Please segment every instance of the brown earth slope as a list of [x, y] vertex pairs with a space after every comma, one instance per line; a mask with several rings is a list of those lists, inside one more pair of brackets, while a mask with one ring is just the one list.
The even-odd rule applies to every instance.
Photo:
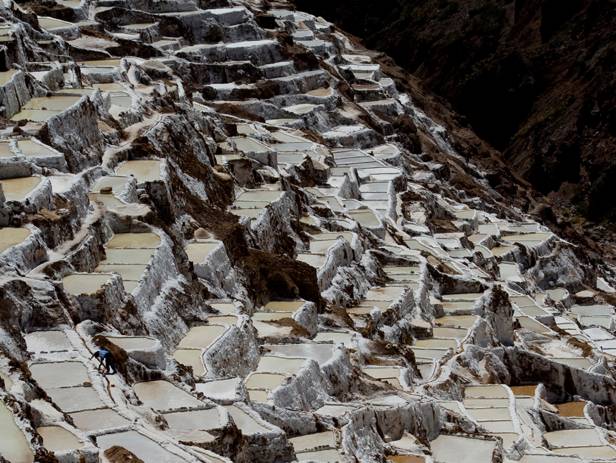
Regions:
[[615, 0], [381, 0], [378, 4], [365, 0], [295, 0], [298, 8], [319, 14], [363, 39], [366, 46], [384, 51], [420, 79], [428, 88], [447, 99], [457, 111], [466, 117], [476, 133], [502, 152], [513, 170], [526, 178], [540, 191], [551, 196], [562, 205], [570, 205], [573, 213], [580, 213], [594, 220], [616, 220], [616, 156], [616, 11]]

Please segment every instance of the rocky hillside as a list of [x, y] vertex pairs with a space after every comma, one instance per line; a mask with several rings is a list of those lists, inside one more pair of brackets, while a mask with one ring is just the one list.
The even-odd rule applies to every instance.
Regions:
[[23, 463], [181, 463], [362, 462], [371, 463], [586, 463], [616, 460], [616, 271], [591, 245], [571, 243], [567, 228], [548, 229], [554, 220], [540, 198], [446, 105], [385, 56], [366, 48], [322, 18], [294, 9], [287, 1], [207, 0], [62, 0], [6, 2], [0, 6], [0, 410], [0, 462]]
[[616, 5], [610, 0], [403, 0], [383, 0], [376, 9], [373, 1], [342, 0], [335, 2], [320, 0], [296, 0], [299, 7], [323, 16], [364, 40], [367, 46], [384, 51], [395, 59], [397, 63], [417, 76], [431, 89], [449, 101], [457, 111], [466, 117], [478, 135], [502, 152], [512, 169], [527, 179], [542, 193], [552, 193], [556, 202], [565, 201], [575, 206], [576, 210], [594, 220], [615, 220], [616, 207], [613, 201], [616, 175], [616, 91]]

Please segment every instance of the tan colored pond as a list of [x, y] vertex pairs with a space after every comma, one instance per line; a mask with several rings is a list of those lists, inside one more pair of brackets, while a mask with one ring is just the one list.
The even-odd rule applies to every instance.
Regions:
[[116, 174], [122, 176], [128, 176], [132, 175], [136, 178], [138, 183], [152, 182], [161, 180], [161, 160], [131, 160], [121, 163], [116, 169]]
[[440, 463], [492, 463], [492, 456], [496, 446], [496, 442], [492, 441], [468, 438], [463, 436], [441, 435], [430, 443], [434, 460]]
[[260, 359], [257, 369], [257, 371], [261, 372], [278, 373], [286, 375], [297, 373], [303, 366], [306, 360], [303, 358], [288, 358], [264, 355]]
[[4, 85], [9, 82], [14, 75], [18, 72], [16, 69], [9, 69], [9, 70], [1, 72], [0, 73], [0, 85]]
[[146, 265], [140, 264], [104, 264], [104, 263], [97, 266], [94, 271], [98, 273], [116, 273], [120, 275], [125, 283], [131, 281], [138, 282], [140, 279], [146, 268]]
[[223, 334], [228, 328], [224, 326], [214, 325], [205, 325], [201, 326], [192, 327], [183, 339], [178, 343], [178, 348], [189, 349], [203, 349], [207, 348]]
[[124, 233], [116, 234], [106, 243], [105, 247], [110, 249], [115, 248], [157, 248], [160, 244], [160, 237], [154, 233], [147, 232], [145, 233]]
[[52, 17], [42, 16], [38, 16], [39, 26], [44, 29], [49, 31], [53, 31], [55, 29], [60, 29], [74, 26], [69, 22], [57, 19]]
[[183, 365], [191, 367], [193, 371], [193, 375], [196, 377], [201, 377], [207, 372], [205, 367], [203, 363], [202, 352], [200, 349], [178, 349], [173, 353], [173, 358], [179, 363]]
[[236, 209], [230, 209], [229, 212], [234, 215], [241, 217], [255, 218], [259, 217], [263, 210], [262, 208], [252, 208], [244, 209], [238, 208]]
[[263, 426], [247, 413], [232, 404], [231, 406], [226, 406], [225, 408], [231, 416], [237, 427], [241, 430], [243, 434], [252, 435], [260, 433], [264, 433], [269, 431], [269, 429]]
[[195, 264], [200, 264], [204, 262], [209, 254], [221, 244], [221, 241], [217, 240], [199, 240], [197, 241], [188, 243], [185, 248], [189, 260]]
[[443, 317], [438, 318], [434, 321], [438, 326], [456, 327], [463, 328], [468, 330], [473, 326], [479, 317], [475, 315], [446, 315]]
[[94, 294], [99, 290], [111, 279], [112, 275], [111, 273], [76, 273], [65, 276], [62, 281], [64, 288], [69, 294], [77, 296], [83, 294]]
[[121, 60], [120, 58], [109, 58], [111, 59], [91, 60], [82, 61], [78, 64], [92, 67], [107, 67], [112, 68], [120, 66]]
[[307, 343], [301, 343], [297, 344], [267, 344], [262, 346], [273, 355], [294, 358], [305, 358], [314, 360], [320, 364], [321, 364], [329, 360], [333, 355], [335, 346], [329, 344]]
[[192, 408], [203, 407], [204, 403], [200, 401], [188, 393], [168, 381], [162, 380], [157, 380], [138, 383], [133, 386], [133, 390], [141, 402], [146, 406], [159, 411], [164, 411], [173, 410], [181, 408]]
[[236, 197], [236, 201], [249, 202], [263, 202], [270, 203], [278, 200], [281, 196], [283, 192], [274, 190], [248, 190], [241, 193]]
[[445, 356], [448, 350], [447, 349], [443, 349], [423, 348], [414, 346], [410, 348], [412, 349], [417, 359], [421, 359], [438, 360]]
[[221, 416], [217, 407], [207, 409], [165, 413], [163, 415], [171, 430], [187, 432], [198, 430], [207, 431], [215, 429], [220, 429], [226, 425], [226, 421]]
[[265, 403], [268, 402], [268, 397], [269, 391], [267, 390], [248, 389], [247, 392], [248, 397], [251, 402], [261, 403]]
[[464, 393], [465, 398], [481, 398], [485, 399], [500, 398], [510, 398], [507, 390], [504, 386], [497, 384], [493, 385], [489, 385], [467, 386]]
[[[493, 408], [474, 408], [466, 407], [468, 413], [474, 420], [479, 421], [511, 421], [511, 415], [509, 409], [505, 407]], [[485, 401], [489, 403], [489, 399]], [[490, 404], [485, 404], [488, 406]]]
[[332, 246], [338, 242], [335, 240], [323, 240], [319, 241], [311, 241], [309, 251], [313, 254], [320, 254], [325, 255], [328, 249]]
[[103, 189], [107, 188], [111, 188], [113, 193], [115, 194], [122, 191], [127, 188], [130, 181], [130, 178], [126, 176], [104, 176], [97, 179], [93, 185], [91, 191], [95, 192], [99, 192]]
[[22, 108], [26, 110], [36, 110], [57, 111], [59, 112], [64, 110], [76, 103], [81, 97], [78, 95], [52, 95], [54, 96], [42, 97], [35, 97], [29, 100]]
[[347, 413], [351, 412], [356, 409], [354, 406], [342, 404], [325, 404], [314, 412], [319, 415], [335, 417], [342, 417]]
[[349, 332], [343, 332], [325, 331], [321, 331], [315, 336], [314, 341], [317, 342], [323, 342], [332, 343], [336, 344], [341, 343], [345, 344], [347, 347], [351, 346], [354, 334], [355, 333]]
[[[15, 156], [10, 143], [5, 141], [0, 141], [0, 158], [5, 157], [10, 157]], [[0, 75], [2, 74], [1, 72]]]
[[88, 196], [91, 203], [103, 205], [102, 206], [106, 209], [120, 216], [133, 216], [135, 217], [144, 216], [148, 214], [150, 210], [149, 206], [145, 204], [133, 203], [128, 204], [121, 201], [114, 196], [107, 194], [89, 193]]
[[261, 389], [270, 390], [274, 389], [280, 385], [286, 376], [282, 374], [273, 373], [269, 373], [253, 372], [245, 379], [245, 387], [248, 389]]
[[427, 339], [422, 339], [416, 340], [414, 345], [417, 347], [432, 349], [434, 348], [439, 349], [446, 349], [451, 348], [455, 349], [457, 346], [457, 342], [453, 339], [441, 339], [429, 338]]
[[315, 433], [292, 438], [289, 438], [289, 442], [293, 445], [295, 452], [304, 452], [324, 447], [337, 448], [336, 439], [333, 431], [325, 431], [323, 432]]
[[253, 325], [257, 331], [258, 337], [260, 338], [287, 337], [291, 335], [292, 331], [292, 327], [276, 323], [277, 321], [288, 318], [290, 314], [286, 313], [258, 312], [253, 315]]
[[119, 347], [123, 349], [128, 351], [135, 350], [148, 350], [155, 349], [161, 344], [155, 339], [150, 337], [140, 336], [113, 336], [107, 335], [106, 338], [113, 343]]
[[34, 461], [34, 456], [25, 436], [14, 420], [12, 413], [3, 402], [0, 401], [0, 432], [2, 436], [0, 440], [0, 456], [12, 463], [30, 463]]
[[100, 263], [104, 265], [123, 264], [130, 264], [147, 265], [150, 261], [155, 251], [153, 248], [125, 249], [115, 249], [111, 248], [106, 250], [106, 258]]
[[384, 287], [377, 287], [370, 289], [366, 295], [366, 300], [387, 301], [392, 301], [398, 298], [402, 293], [404, 289], [398, 286], [386, 286]]
[[29, 333], [25, 336], [27, 351], [36, 353], [41, 352], [55, 352], [72, 350], [73, 348], [69, 340], [64, 332], [59, 330], [54, 330], [50, 331], [40, 331]]
[[76, 361], [64, 361], [62, 362], [51, 362], [30, 364], [29, 368], [33, 377], [43, 389], [56, 388], [64, 388], [74, 386], [78, 386], [90, 381], [88, 374], [87, 369], [83, 363]]
[[306, 302], [302, 300], [293, 300], [291, 301], [270, 301], [262, 308], [266, 311], [279, 312], [289, 313], [290, 312], [294, 312], [300, 308]]
[[334, 449], [324, 449], [326, 450], [321, 450], [304, 452], [296, 454], [298, 462], [308, 462], [331, 463], [335, 463], [342, 462], [343, 457], [338, 450]]
[[468, 331], [467, 329], [461, 328], [437, 327], [433, 327], [433, 336], [436, 338], [447, 338], [458, 339], [458, 340], [462, 339], [467, 335]]
[[5, 199], [7, 201], [24, 201], [27, 196], [42, 182], [42, 178], [37, 176], [33, 176], [29, 177], [23, 177], [0, 180], [0, 184], [4, 193]]
[[495, 398], [487, 400], [484, 398], [465, 398], [464, 403], [465, 407], [474, 409], [481, 408], [506, 408], [510, 406], [510, 402], [509, 399], [501, 398]]
[[44, 426], [36, 429], [43, 439], [43, 444], [46, 449], [55, 452], [66, 452], [82, 448], [84, 445], [73, 433], [59, 426]]
[[376, 379], [399, 378], [401, 369], [398, 367], [389, 367], [372, 366], [368, 367], [363, 367], [362, 372]]
[[305, 263], [317, 269], [321, 267], [325, 264], [325, 257], [317, 254], [299, 253], [297, 256], [297, 260]]
[[523, 385], [519, 386], [510, 386], [510, 388], [515, 396], [529, 396], [534, 397], [537, 386], [538, 385]]
[[237, 310], [234, 304], [230, 302], [210, 302], [209, 305], [220, 312], [220, 313], [228, 315], [234, 314], [238, 311]]
[[575, 417], [584, 417], [584, 410], [586, 405], [586, 401], [575, 401], [573, 402], [569, 402], [555, 405], [559, 412], [560, 416]]
[[130, 421], [123, 417], [115, 411], [109, 408], [100, 408], [102, 409], [80, 411], [71, 414], [74, 423], [77, 428], [83, 431], [88, 432], [105, 429], [110, 429], [123, 427], [129, 425]]
[[423, 463], [426, 461], [425, 458], [426, 457], [414, 455], [392, 455], [387, 457], [387, 462], [396, 463]]
[[[154, 441], [135, 431], [130, 431], [102, 435], [97, 437], [97, 444], [102, 450], [101, 454], [110, 447], [116, 446], [120, 446], [128, 450], [144, 462], [183, 463], [185, 460], [168, 451], [163, 447]], [[102, 462], [110, 462], [106, 457], [102, 457]]]
[[612, 447], [604, 445], [599, 446], [589, 446], [571, 447], [556, 449], [552, 450], [554, 454], [561, 455], [574, 455], [586, 459], [598, 459], [610, 461], [616, 461], [616, 450]]
[[36, 110], [24, 109], [11, 117], [11, 121], [18, 121], [27, 120], [35, 122], [45, 122], [52, 117], [58, 114], [61, 111], [49, 110]]
[[368, 227], [380, 227], [381, 223], [380, 219], [371, 211], [367, 209], [363, 209], [346, 212], [351, 218], [359, 223], [363, 226]]
[[570, 429], [568, 430], [563, 430], [547, 432], [543, 435], [551, 448], [568, 447], [597, 446], [604, 445], [595, 429]]
[[84, 386], [73, 387], [57, 388], [46, 390], [47, 393], [63, 412], [68, 413], [90, 409], [103, 408], [104, 404], [96, 391], [92, 387]]
[[5, 227], [0, 229], [0, 253], [1, 253], [10, 248], [25, 241], [31, 234], [30, 230], [26, 228], [17, 228]]

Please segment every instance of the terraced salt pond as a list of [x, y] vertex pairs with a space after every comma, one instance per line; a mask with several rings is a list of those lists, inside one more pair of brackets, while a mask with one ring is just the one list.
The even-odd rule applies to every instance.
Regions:
[[250, 415], [235, 405], [227, 406], [225, 408], [229, 414], [233, 419], [237, 427], [241, 430], [243, 434], [250, 435], [269, 432], [269, 429], [263, 426]]
[[96, 180], [92, 187], [92, 192], [99, 192], [103, 189], [110, 188], [114, 194], [122, 191], [126, 189], [130, 182], [130, 177], [124, 176], [103, 176]]
[[138, 350], [150, 350], [155, 349], [160, 346], [160, 342], [153, 338], [142, 336], [115, 336], [107, 335], [106, 338], [113, 343], [119, 347], [127, 351]]
[[135, 393], [141, 402], [146, 406], [159, 411], [167, 411], [176, 410], [184, 408], [203, 408], [205, 404], [183, 390], [168, 381], [162, 380], [148, 381], [135, 384], [133, 388]]
[[41, 331], [29, 333], [25, 336], [26, 346], [28, 351], [33, 353], [48, 352], [60, 352], [73, 350], [72, 345], [64, 332], [59, 330], [53, 330], [51, 331]]
[[12, 121], [30, 120], [34, 122], [45, 122], [52, 117], [62, 112], [80, 100], [80, 95], [54, 95], [46, 97], [35, 97], [29, 100], [21, 109], [18, 113], [11, 117]]
[[90, 381], [87, 369], [83, 363], [76, 361], [65, 361], [61, 362], [54, 362], [36, 363], [29, 366], [30, 370], [34, 378], [42, 388], [46, 389], [57, 388], [69, 388], [72, 386], [79, 386]]
[[261, 357], [256, 371], [260, 372], [277, 373], [286, 375], [295, 374], [304, 366], [306, 359], [302, 358], [288, 358], [270, 355], [263, 355]]
[[33, 453], [24, 434], [14, 421], [13, 415], [4, 403], [0, 401], [0, 433], [2, 437], [0, 440], [0, 456], [12, 463], [31, 463], [35, 460]]
[[[206, 349], [218, 339], [229, 328], [223, 324], [210, 324], [208, 325], [198, 326], [192, 327], [183, 339], [179, 343], [173, 355], [174, 359], [181, 364], [192, 367], [193, 373], [196, 377], [201, 377], [207, 372], [203, 363], [203, 349]], [[211, 317], [214, 319], [221, 319], [218, 321], [232, 322], [237, 320], [236, 316], [232, 318]]]
[[5, 227], [0, 229], [0, 253], [1, 253], [12, 247], [25, 241], [32, 233], [29, 229], [25, 228], [17, 228]]
[[307, 343], [302, 343], [298, 344], [266, 344], [262, 347], [272, 355], [293, 358], [298, 358], [311, 359], [320, 364], [322, 364], [330, 360], [334, 352], [335, 346], [331, 344]]
[[441, 435], [430, 443], [434, 460], [441, 463], [491, 463], [494, 450], [496, 446], [496, 442], [487, 440], [476, 439], [459, 436], [447, 435]]
[[[120, 446], [128, 450], [134, 454], [140, 459], [145, 462], [182, 463], [185, 459], [170, 452], [160, 445], [151, 439], [133, 430], [124, 432], [101, 435], [97, 437], [97, 444], [102, 450], [101, 455], [106, 450], [115, 446]], [[103, 456], [101, 461], [110, 463], [108, 459]]]
[[110, 273], [76, 273], [65, 276], [62, 281], [64, 288], [68, 293], [77, 296], [83, 294], [93, 294], [100, 290], [105, 284], [109, 282], [113, 275]]
[[139, 184], [149, 182], [153, 182], [161, 180], [161, 176], [162, 160], [147, 160], [132, 160], [123, 162], [117, 167], [115, 172], [119, 176], [134, 176]]
[[79, 411], [70, 414], [76, 427], [85, 432], [90, 432], [100, 430], [110, 430], [124, 427], [129, 425], [131, 422], [110, 408], [99, 408], [101, 409]]
[[13, 201], [20, 202], [24, 201], [29, 194], [42, 182], [42, 177], [34, 176], [22, 177], [0, 180], [0, 185], [4, 194], [6, 201]]
[[194, 264], [200, 264], [204, 262], [209, 254], [219, 246], [220, 246], [222, 242], [218, 240], [211, 240], [198, 240], [191, 242], [186, 245], [185, 250], [190, 261]]
[[246, 379], [244, 383], [250, 399], [256, 402], [263, 402], [267, 401], [267, 394], [272, 390], [281, 385], [286, 375], [278, 373], [270, 373], [252, 372]]
[[42, 436], [45, 448], [53, 452], [66, 452], [84, 447], [84, 444], [71, 432], [59, 426], [46, 426], [37, 428], [37, 432]]
[[173, 357], [177, 362], [181, 364], [192, 368], [194, 376], [198, 378], [199, 377], [204, 376], [207, 372], [205, 366], [203, 362], [202, 351], [195, 349], [178, 349], [174, 352]]
[[50, 389], [46, 390], [47, 393], [63, 412], [70, 413], [85, 410], [100, 408], [104, 408], [105, 405], [102, 401], [99, 395], [93, 387], [89, 386], [75, 386], [73, 387], [66, 387]]
[[178, 345], [179, 348], [188, 349], [203, 349], [207, 348], [227, 330], [227, 326], [217, 325], [205, 325], [201, 326], [192, 327], [184, 338], [180, 342]]
[[160, 243], [160, 237], [153, 233], [148, 232], [144, 233], [125, 233], [115, 234], [105, 246], [106, 250], [106, 257], [95, 269], [95, 273], [103, 274], [116, 273], [122, 276], [123, 283], [126, 290], [130, 292], [134, 290], [138, 285], [146, 268]]

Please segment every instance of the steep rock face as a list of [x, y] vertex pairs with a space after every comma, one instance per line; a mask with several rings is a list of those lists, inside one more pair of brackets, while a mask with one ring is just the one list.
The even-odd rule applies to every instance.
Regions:
[[449, 100], [458, 111], [466, 116], [478, 134], [502, 151], [514, 170], [524, 175], [542, 193], [556, 192], [559, 198], [580, 206], [588, 216], [594, 218], [613, 218], [614, 206], [606, 198], [611, 197], [615, 169], [612, 154], [616, 145], [614, 85], [615, 19], [612, 2], [583, 0], [560, 2], [552, 0], [481, 0], [385, 1], [381, 9], [366, 1], [346, 1], [336, 2], [296, 0], [297, 7], [320, 14], [365, 40], [366, 45], [385, 51], [401, 65], [422, 79], [426, 85]]

